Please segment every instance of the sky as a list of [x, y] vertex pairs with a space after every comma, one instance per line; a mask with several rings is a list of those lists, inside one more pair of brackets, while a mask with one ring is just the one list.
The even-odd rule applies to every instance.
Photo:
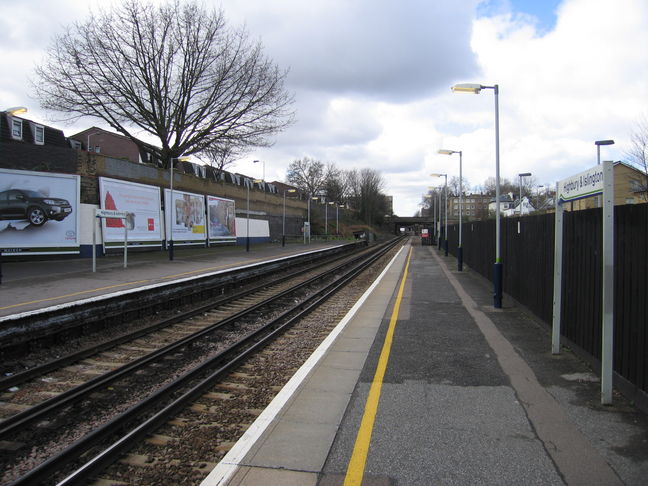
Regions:
[[[462, 150], [463, 173], [471, 188], [478, 190], [487, 178], [495, 176], [495, 115], [493, 90], [483, 89], [479, 95], [451, 92], [451, 86], [460, 82], [499, 86], [500, 176], [516, 182], [518, 173], [531, 172], [537, 185], [554, 186], [557, 181], [597, 165], [595, 140], [614, 139], [615, 145], [601, 147], [601, 160], [627, 160], [631, 135], [648, 108], [648, 3], [644, 0], [379, 0], [202, 0], [206, 7], [222, 9], [231, 26], [245, 26], [251, 38], [261, 40], [266, 55], [282, 68], [289, 69], [286, 87], [295, 97], [295, 124], [274, 138], [273, 146], [253, 151], [228, 169], [260, 179], [263, 168], [252, 160], [264, 160], [266, 180], [284, 180], [289, 162], [306, 157], [333, 163], [341, 169], [378, 169], [385, 180], [385, 193], [394, 197], [394, 213], [405, 217], [415, 214], [428, 188], [441, 185], [444, 181], [431, 173], [448, 173], [448, 177], [459, 176], [459, 156], [438, 155], [438, 149]], [[84, 20], [89, 8], [111, 5], [111, 0], [0, 0], [0, 55], [3, 75], [0, 82], [0, 109], [20, 105], [30, 108], [25, 117], [63, 129], [67, 136], [98, 123], [93, 119], [70, 126], [56, 121], [56, 114], [40, 110], [29, 81], [54, 36], [75, 20]]]

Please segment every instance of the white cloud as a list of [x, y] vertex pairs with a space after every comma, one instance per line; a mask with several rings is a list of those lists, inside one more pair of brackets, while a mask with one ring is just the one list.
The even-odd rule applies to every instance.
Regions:
[[[494, 128], [493, 92], [485, 89], [479, 96], [454, 94], [448, 88], [457, 81], [500, 85], [501, 144], [501, 175], [512, 179], [519, 172], [532, 171], [539, 183], [553, 182], [594, 164], [596, 155], [594, 140], [613, 138], [617, 143], [602, 150], [603, 159], [622, 159], [635, 120], [646, 111], [648, 68], [648, 4], [643, 0], [563, 0], [558, 9], [555, 27], [539, 26], [532, 16], [511, 13], [511, 2], [502, 1], [494, 8], [478, 10], [479, 0], [451, 2], [368, 0], [275, 0], [221, 0], [224, 13], [233, 25], [245, 24], [252, 37], [261, 39], [268, 57], [290, 70], [287, 84], [296, 97], [297, 123], [276, 138], [275, 146], [258, 150], [235, 166], [235, 170], [257, 176], [262, 168], [251, 160], [266, 160], [266, 178], [281, 180], [290, 161], [306, 156], [336, 163], [341, 168], [371, 167], [382, 171], [397, 214], [412, 215], [428, 186], [440, 183], [428, 174], [441, 171], [458, 176], [457, 158], [435, 154], [440, 147], [464, 151], [464, 174], [475, 186], [494, 174]], [[25, 3], [0, 0], [0, 52], [7, 75], [0, 85], [0, 101], [4, 106], [29, 105], [32, 119], [47, 119], [30, 98], [26, 80], [52, 37], [72, 21], [87, 16], [87, 2], [68, 0], [35, 0]], [[92, 0], [92, 6], [109, 5], [113, 0]], [[77, 124], [68, 134], [86, 126]]]

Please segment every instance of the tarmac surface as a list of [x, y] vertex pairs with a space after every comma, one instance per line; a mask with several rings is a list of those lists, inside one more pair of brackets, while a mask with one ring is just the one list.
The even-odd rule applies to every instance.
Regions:
[[506, 298], [503, 309], [493, 309], [489, 283], [469, 270], [457, 273], [455, 259], [443, 257], [434, 247], [415, 244], [406, 246], [365, 299], [341, 322], [328, 343], [322, 345], [239, 442], [201, 485], [227, 485], [236, 486], [271, 485], [291, 486], [486, 485], [536, 484], [541, 485], [648, 485], [648, 418], [616, 393], [613, 406], [600, 406], [600, 383], [595, 373], [566, 348], [558, 357], [551, 354], [550, 330]]
[[[600, 405], [600, 382], [595, 372], [566, 348], [560, 355], [551, 355], [550, 329], [505, 296], [503, 309], [492, 308], [491, 284], [464, 266], [464, 272], [456, 272], [456, 261], [412, 237], [363, 297], [291, 380], [204, 482], [202, 486], [225, 485], [301, 486], [476, 485], [544, 484], [551, 485], [648, 485], [648, 417], [615, 391], [613, 406]], [[123, 269], [120, 255], [98, 259], [98, 272], [93, 274], [90, 259], [38, 262], [4, 262], [0, 298], [0, 317], [108, 293], [243, 265], [336, 244], [254, 245], [248, 254], [242, 247], [177, 251], [172, 263], [165, 252], [129, 254], [129, 268]]]

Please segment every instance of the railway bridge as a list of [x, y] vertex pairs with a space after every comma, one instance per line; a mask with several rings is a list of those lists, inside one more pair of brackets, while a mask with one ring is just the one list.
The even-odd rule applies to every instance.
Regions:
[[403, 232], [410, 234], [420, 235], [422, 228], [432, 228], [434, 224], [433, 216], [415, 217], [404, 217], [393, 215], [385, 219], [385, 223], [393, 226], [393, 233], [397, 235]]

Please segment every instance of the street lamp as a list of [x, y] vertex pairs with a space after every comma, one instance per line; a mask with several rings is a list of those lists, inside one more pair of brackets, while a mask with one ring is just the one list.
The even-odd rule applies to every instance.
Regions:
[[540, 189], [545, 187], [543, 186], [545, 185], [539, 185], [537, 188], [536, 206], [536, 211], [539, 211], [540, 207], [539, 209], [540, 204], [539, 201], [539, 197]]
[[250, 252], [250, 232], [249, 228], [250, 210], [250, 184], [260, 183], [264, 180], [255, 179], [250, 183], [249, 179], [246, 180], [247, 192], [247, 208], [246, 231], [246, 252]]
[[338, 237], [339, 239], [339, 208], [345, 206], [336, 203], [336, 234]]
[[460, 186], [459, 191], [459, 228], [458, 249], [457, 253], [458, 271], [462, 271], [463, 267], [463, 258], [462, 235], [462, 223], [463, 201], [462, 174], [462, 151], [458, 151], [441, 149], [437, 152], [440, 154], [450, 155], [458, 153], [459, 154], [460, 168], [459, 182]]
[[444, 216], [445, 220], [444, 239], [444, 244], [445, 256], [448, 257], [448, 226], [447, 203], [448, 202], [447, 195], [448, 197], [447, 190], [447, 174], [434, 173], [430, 176], [443, 177], [445, 178], [444, 192], [445, 194], [445, 201]]
[[297, 189], [287, 189], [289, 190], [284, 190], [283, 207], [283, 214], [282, 235], [282, 247], [285, 247], [285, 238], [286, 234], [285, 230], [286, 214], [286, 193], [295, 193]]
[[257, 163], [261, 162], [263, 167], [262, 172], [262, 181], [265, 181], [265, 161], [255, 160], [254, 159], [253, 163]]
[[170, 205], [169, 212], [169, 255], [169, 259], [171, 262], [174, 258], [173, 231], [173, 222], [175, 218], [175, 204], [173, 199], [174, 195], [173, 183], [174, 177], [173, 169], [174, 165], [174, 161], [188, 161], [190, 157], [180, 157], [178, 158], [171, 158], [169, 163], [170, 167], [170, 194], [169, 201]]
[[597, 146], [597, 165], [600, 165], [600, 147], [603, 145], [612, 145], [615, 143], [614, 140], [598, 140], [600, 141], [595, 141], [595, 145]]
[[520, 198], [519, 196], [519, 211], [520, 217], [522, 214], [522, 178], [531, 176], [532, 174], [528, 172], [524, 173], [520, 173], [518, 174], [519, 180]]
[[499, 127], [499, 105], [498, 101], [499, 93], [499, 88], [497, 84], [490, 86], [485, 86], [480, 84], [464, 83], [455, 85], [451, 88], [453, 92], [461, 92], [479, 94], [482, 89], [493, 89], [494, 93], [495, 107], [495, 137], [496, 159], [496, 253], [493, 276], [494, 292], [494, 308], [502, 308], [503, 267], [501, 259], [501, 238], [500, 215], [500, 180]]
[[[435, 217], [435, 229], [438, 247], [438, 250], [441, 250], [441, 226], [442, 222], [441, 211], [441, 187], [433, 187], [429, 186], [428, 188], [429, 190], [438, 191], [438, 195], [436, 204]], [[436, 216], [438, 211], [438, 217]], [[438, 226], [436, 225], [438, 220]]]

